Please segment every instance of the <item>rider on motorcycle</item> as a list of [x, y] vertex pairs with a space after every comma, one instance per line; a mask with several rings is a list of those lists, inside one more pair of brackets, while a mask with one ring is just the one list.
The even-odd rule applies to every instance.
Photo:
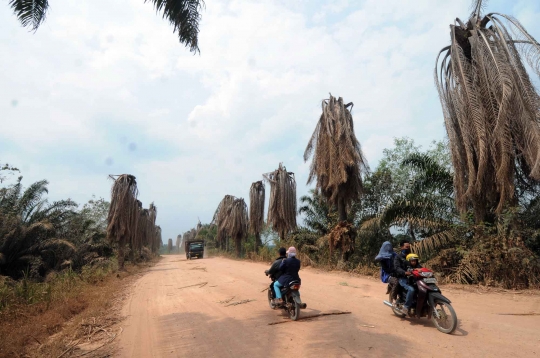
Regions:
[[[278, 279], [282, 274], [280, 267], [281, 262], [287, 258], [286, 255], [286, 248], [282, 247], [278, 249], [279, 256], [272, 264], [269, 270], [266, 270], [265, 273], [268, 276], [274, 281]], [[274, 287], [275, 286], [271, 285], [272, 290], [274, 293], [274, 298], [275, 296], [275, 292]]]
[[289, 284], [291, 281], [296, 280], [300, 281], [300, 278], [298, 274], [301, 266], [301, 262], [296, 257], [296, 251], [295, 247], [290, 247], [286, 252], [288, 258], [282, 261], [280, 265], [280, 269], [282, 273], [278, 280], [275, 281], [274, 286], [275, 294], [276, 296], [275, 303], [279, 304], [282, 303], [282, 297], [280, 288]]
[[408, 270], [410, 266], [409, 262], [406, 259], [407, 255], [411, 254], [410, 243], [408, 240], [402, 240], [400, 243], [400, 247], [401, 251], [394, 259], [394, 265], [395, 273], [398, 278], [400, 286], [404, 288], [407, 292], [405, 302], [400, 312], [406, 315], [411, 307], [414, 299], [415, 290], [414, 286], [409, 284], [408, 278], [412, 273]]
[[419, 262], [419, 256], [416, 254], [412, 253], [407, 255], [406, 260], [409, 264], [412, 269], [421, 268], [423, 268], [422, 267]]

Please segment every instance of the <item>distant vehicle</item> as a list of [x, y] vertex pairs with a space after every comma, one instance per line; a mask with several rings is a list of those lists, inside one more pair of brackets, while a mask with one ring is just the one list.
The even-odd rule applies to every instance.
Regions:
[[205, 245], [204, 240], [200, 239], [195, 239], [197, 240], [190, 240], [185, 242], [185, 249], [186, 257], [189, 261], [190, 260], [195, 257], [198, 258], [202, 259], [204, 256], [204, 247]]

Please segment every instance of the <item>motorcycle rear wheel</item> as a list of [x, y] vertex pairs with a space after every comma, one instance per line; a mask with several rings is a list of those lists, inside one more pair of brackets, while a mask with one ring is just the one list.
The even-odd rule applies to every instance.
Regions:
[[457, 316], [452, 306], [448, 303], [440, 301], [436, 301], [433, 310], [438, 312], [441, 317], [439, 320], [433, 312], [432, 316], [432, 320], [434, 324], [439, 331], [443, 333], [450, 334], [456, 330], [457, 326]]
[[275, 309], [276, 307], [274, 303], [272, 302], [273, 296], [272, 298], [272, 293], [269, 287], [268, 292], [268, 302], [271, 309]]
[[300, 312], [300, 308], [296, 301], [293, 298], [292, 300], [292, 307], [287, 311], [289, 311], [289, 315], [292, 321], [296, 321], [299, 317]]
[[405, 317], [405, 316], [396, 305], [397, 300], [393, 300], [392, 296], [392, 292], [391, 294], [390, 292], [388, 302], [392, 303], [393, 305], [392, 310], [395, 315], [401, 318]]

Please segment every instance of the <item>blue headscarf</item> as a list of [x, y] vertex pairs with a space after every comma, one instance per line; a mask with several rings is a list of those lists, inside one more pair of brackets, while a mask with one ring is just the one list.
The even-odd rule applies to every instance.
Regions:
[[375, 261], [378, 262], [384, 259], [391, 259], [394, 254], [393, 248], [391, 243], [389, 241], [385, 241], [382, 245], [378, 255], [376, 256]]

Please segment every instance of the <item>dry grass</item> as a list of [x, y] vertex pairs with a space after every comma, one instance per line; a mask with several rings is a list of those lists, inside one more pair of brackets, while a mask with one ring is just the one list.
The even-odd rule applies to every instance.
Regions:
[[120, 332], [114, 331], [112, 326], [121, 320], [120, 311], [121, 303], [126, 297], [124, 289], [133, 280], [139, 278], [141, 272], [153, 264], [127, 266], [127, 271], [119, 272], [110, 271], [105, 277], [101, 275], [96, 279], [91, 275], [84, 277], [79, 275], [70, 290], [65, 290], [63, 295], [49, 302], [44, 301], [33, 304], [15, 304], [0, 312], [0, 336], [2, 340], [0, 347], [0, 357], [72, 357], [84, 354], [85, 357], [104, 356], [106, 350], [111, 350], [107, 342], [112, 342]]

